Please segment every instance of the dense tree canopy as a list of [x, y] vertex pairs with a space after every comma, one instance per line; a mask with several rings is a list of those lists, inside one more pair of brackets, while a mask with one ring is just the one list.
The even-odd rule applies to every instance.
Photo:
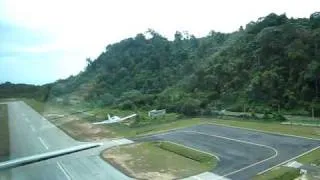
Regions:
[[52, 98], [70, 94], [84, 96], [84, 101], [98, 104], [102, 106], [115, 106], [123, 108], [165, 108], [170, 111], [181, 112], [188, 115], [206, 114], [216, 109], [231, 108], [238, 104], [246, 104], [251, 110], [258, 106], [263, 106], [272, 108], [279, 107], [289, 110], [302, 109], [309, 111], [311, 106], [316, 106], [319, 100], [320, 76], [320, 12], [315, 12], [308, 18], [289, 19], [285, 14], [280, 15], [272, 14], [249, 23], [245, 28], [240, 27], [239, 31], [229, 34], [211, 31], [207, 37], [197, 38], [185, 32], [176, 32], [172, 41], [169, 40], [152, 30], [107, 46], [104, 52], [95, 60], [87, 59], [88, 64], [85, 71], [76, 76], [54, 83], [52, 89]]

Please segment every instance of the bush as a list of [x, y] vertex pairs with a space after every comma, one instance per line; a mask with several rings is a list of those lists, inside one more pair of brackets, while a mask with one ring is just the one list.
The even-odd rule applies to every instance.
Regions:
[[241, 104], [235, 104], [227, 108], [228, 111], [235, 112], [243, 112], [243, 105]]
[[277, 121], [284, 122], [282, 121], [287, 121], [287, 119], [282, 115], [278, 113], [274, 113], [273, 115], [273, 119]]
[[190, 116], [198, 115], [199, 114], [201, 109], [200, 108], [201, 101], [200, 101], [196, 99], [188, 98], [188, 99], [184, 101], [180, 110], [183, 114]]
[[65, 105], [70, 105], [70, 101], [69, 96], [68, 98], [67, 96], [63, 98], [62, 104]]
[[112, 105], [115, 101], [115, 97], [111, 94], [110, 93], [107, 93], [103, 94], [100, 98], [101, 103], [104, 105], [109, 106], [107, 105]]
[[120, 109], [125, 110], [134, 110], [136, 107], [134, 103], [130, 100], [127, 100], [119, 104]]
[[250, 114], [251, 118], [255, 119], [259, 119], [255, 112], [253, 110]]
[[130, 124], [130, 127], [139, 127], [149, 124], [150, 122], [148, 118], [144, 116], [139, 115], [137, 116], [136, 117], [134, 122]]
[[270, 120], [271, 118], [271, 117], [270, 113], [266, 112], [263, 114], [263, 115], [262, 119], [266, 120]]
[[271, 113], [265, 112], [262, 118], [262, 119], [267, 120], [272, 120], [281, 122], [286, 121], [288, 120], [281, 114], [279, 113]]

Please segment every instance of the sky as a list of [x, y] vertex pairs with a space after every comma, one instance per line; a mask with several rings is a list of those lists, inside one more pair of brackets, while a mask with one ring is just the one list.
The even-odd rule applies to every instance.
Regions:
[[187, 31], [197, 37], [206, 36], [211, 30], [223, 32], [232, 32], [238, 30], [240, 26], [244, 26], [251, 21], [256, 21], [259, 17], [263, 17], [271, 13], [285, 14], [289, 17], [308, 17], [314, 12], [319, 11], [320, 4], [319, 0], [215, 0], [27, 0], [0, 0], [0, 83], [8, 81], [15, 83], [42, 84], [48, 83], [74, 75], [85, 69], [87, 57], [94, 59], [104, 50], [107, 45], [129, 37], [133, 37], [138, 33], [146, 32], [150, 28], [172, 40], [175, 31]]

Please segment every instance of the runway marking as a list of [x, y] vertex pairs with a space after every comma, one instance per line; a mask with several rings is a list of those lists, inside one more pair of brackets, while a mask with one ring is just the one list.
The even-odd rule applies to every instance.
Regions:
[[276, 165], [269, 168], [258, 173], [256, 174], [259, 175], [260, 175], [268, 171], [269, 171], [274, 168], [282, 165], [291, 161], [300, 157], [313, 151], [319, 148], [320, 148], [320, 146], [319, 146], [317, 147], [316, 147], [308, 151], [294, 157], [290, 159]]
[[72, 180], [69, 174], [65, 168], [64, 167], [62, 163], [58, 162], [57, 161], [57, 165], [60, 170], [61, 170], [68, 180]]
[[274, 158], [278, 156], [278, 151], [274, 148], [273, 147], [261, 144], [254, 143], [246, 141], [230, 138], [221, 136], [208, 134], [194, 131], [181, 131], [184, 132], [189, 132], [194, 133], [201, 134], [214, 137], [225, 139], [242, 143], [247, 144], [254, 145], [267, 148], [270, 149], [275, 152], [275, 154], [265, 159], [252, 164], [244, 167], [238, 170], [236, 170], [232, 172], [222, 175], [224, 177], [234, 174], [249, 168], [262, 163], [269, 160]]
[[35, 128], [31, 125], [30, 126], [31, 130], [34, 132], [35, 132]]
[[42, 144], [46, 149], [50, 149], [49, 148], [45, 142], [41, 137], [38, 137], [38, 138]]

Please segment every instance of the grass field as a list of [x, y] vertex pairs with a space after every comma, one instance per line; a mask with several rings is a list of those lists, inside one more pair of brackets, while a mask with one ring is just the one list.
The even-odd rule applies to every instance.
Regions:
[[301, 163], [306, 164], [314, 164], [318, 166], [320, 166], [320, 148], [317, 149], [297, 159], [296, 160]]
[[9, 135], [8, 118], [8, 114], [7, 105], [3, 104], [0, 104], [0, 161], [4, 161], [9, 159], [10, 153], [10, 139]]
[[281, 166], [283, 167], [279, 167], [275, 168], [268, 172], [261, 175], [258, 175], [253, 178], [253, 180], [293, 180], [301, 175], [299, 169], [291, 168]]
[[[120, 169], [128, 175], [135, 178], [142, 179], [174, 179], [186, 177], [198, 174], [209, 170], [213, 168], [216, 163], [216, 159], [214, 157], [180, 146], [169, 143], [149, 142], [144, 143], [134, 144], [112, 148], [107, 150], [102, 153], [102, 157], [106, 160], [111, 163], [116, 167]], [[192, 151], [192, 155], [190, 154]]]
[[187, 158], [191, 159], [200, 163], [203, 164], [207, 165], [208, 169], [208, 170], [212, 170], [217, 165], [217, 161], [216, 157], [212, 155], [207, 153], [201, 152], [197, 150], [189, 148], [187, 148], [184, 146], [174, 143], [169, 142], [165, 141], [167, 142], [155, 142], [156, 145], [162, 149], [175, 153], [184, 157]]
[[39, 113], [42, 114], [45, 110], [45, 103], [37, 101], [33, 99], [20, 99], [26, 103]]
[[218, 124], [227, 125], [238, 127], [248, 128], [253, 129], [271, 132], [272, 133], [281, 133], [294, 135], [307, 137], [316, 138], [320, 138], [320, 128], [318, 127], [297, 126], [286, 125], [282, 125], [278, 122], [255, 121], [237, 120], [224, 120], [216, 119], [214, 123]]

